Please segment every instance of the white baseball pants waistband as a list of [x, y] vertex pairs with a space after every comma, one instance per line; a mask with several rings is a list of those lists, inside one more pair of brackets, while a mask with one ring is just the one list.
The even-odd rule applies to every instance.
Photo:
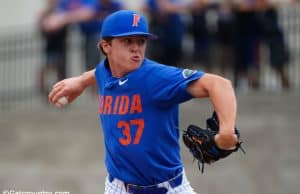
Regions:
[[186, 177], [185, 173], [184, 172], [167, 181], [160, 183], [156, 185], [146, 186], [139, 186], [125, 183], [125, 182], [109, 175], [106, 177], [105, 186], [105, 190], [104, 194], [196, 194], [190, 184]]

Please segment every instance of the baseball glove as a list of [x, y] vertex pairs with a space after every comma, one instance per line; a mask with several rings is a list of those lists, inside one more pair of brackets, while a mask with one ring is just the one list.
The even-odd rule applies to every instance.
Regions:
[[216, 113], [214, 112], [211, 118], [208, 118], [206, 122], [207, 126], [207, 129], [203, 129], [197, 126], [193, 125], [189, 125], [186, 131], [184, 131], [182, 136], [184, 144], [186, 145], [194, 157], [194, 159], [198, 159], [198, 165], [199, 169], [203, 174], [204, 168], [204, 163], [210, 164], [228, 156], [232, 153], [238, 151], [240, 148], [244, 154], [245, 152], [241, 146], [242, 142], [240, 140], [240, 135], [239, 130], [235, 127], [235, 133], [238, 138], [238, 142], [236, 145], [235, 149], [231, 150], [225, 150], [218, 148], [214, 140], [214, 136], [218, 133], [219, 129], [219, 123], [218, 118]]

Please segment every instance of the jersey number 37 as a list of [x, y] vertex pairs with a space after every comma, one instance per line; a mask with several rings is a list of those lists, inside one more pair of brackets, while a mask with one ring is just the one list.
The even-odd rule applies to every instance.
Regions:
[[[144, 119], [133, 119], [135, 120], [125, 121], [119, 121], [117, 127], [122, 130], [122, 135], [123, 133], [124, 137], [120, 137], [119, 140], [120, 144], [126, 146], [132, 143], [135, 144], [139, 144], [144, 128]], [[131, 132], [133, 128], [137, 128], [136, 131], [134, 135], [134, 139], [132, 137]], [[133, 139], [133, 143], [132, 140], [132, 138]]]

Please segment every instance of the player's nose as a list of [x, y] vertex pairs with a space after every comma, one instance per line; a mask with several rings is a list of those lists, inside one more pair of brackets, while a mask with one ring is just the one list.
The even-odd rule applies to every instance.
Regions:
[[135, 40], [131, 45], [130, 50], [131, 48], [131, 52], [137, 52], [139, 49], [139, 45]]
[[142, 49], [146, 42], [146, 40], [142, 38], [136, 38], [132, 40], [132, 44], [131, 45], [133, 50], [137, 50]]

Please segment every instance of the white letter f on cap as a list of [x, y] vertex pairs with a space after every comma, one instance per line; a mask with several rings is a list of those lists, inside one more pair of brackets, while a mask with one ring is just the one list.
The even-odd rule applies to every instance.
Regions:
[[138, 27], [139, 19], [140, 21], [140, 16], [137, 14], [133, 14], [133, 22], [132, 26], [134, 27]]

